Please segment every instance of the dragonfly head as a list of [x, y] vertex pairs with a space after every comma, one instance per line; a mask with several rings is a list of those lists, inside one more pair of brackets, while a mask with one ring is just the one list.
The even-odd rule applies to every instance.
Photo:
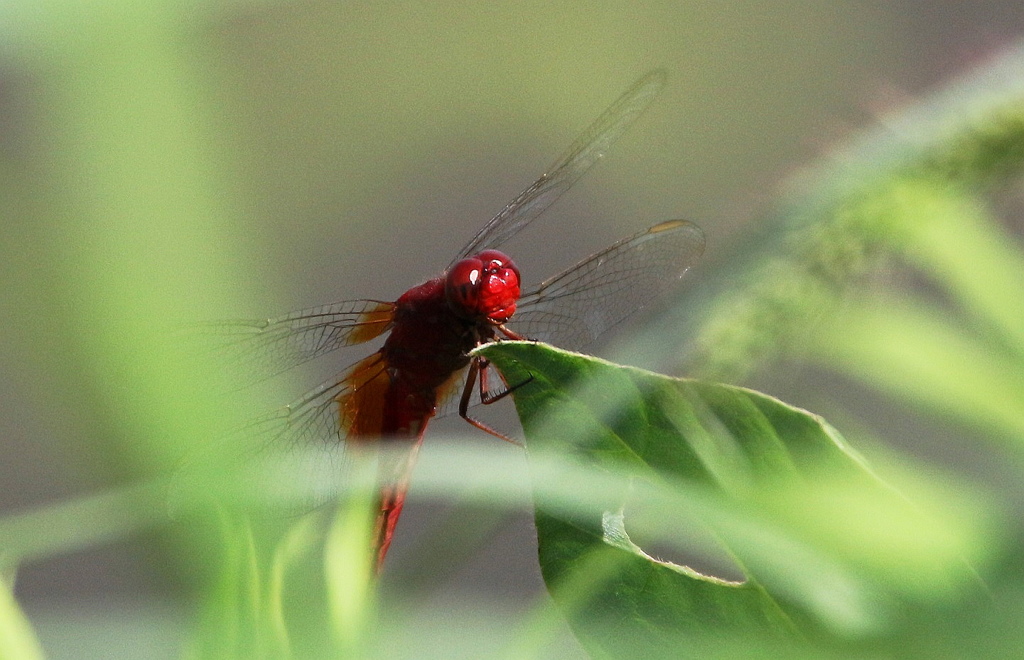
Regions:
[[471, 320], [486, 319], [489, 323], [500, 324], [506, 322], [513, 316], [520, 293], [520, 272], [508, 256], [496, 250], [485, 250], [475, 256], [460, 260], [447, 272], [445, 284], [446, 297], [453, 310], [462, 317]]

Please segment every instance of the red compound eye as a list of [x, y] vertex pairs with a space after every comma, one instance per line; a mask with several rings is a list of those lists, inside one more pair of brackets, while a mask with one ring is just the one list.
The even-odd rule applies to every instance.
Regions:
[[446, 295], [449, 303], [458, 314], [469, 319], [487, 320], [493, 323], [504, 323], [514, 314], [520, 291], [520, 274], [511, 259], [497, 250], [486, 250], [476, 256], [459, 261], [450, 269], [446, 278]]
[[477, 306], [479, 297], [477, 290], [482, 272], [482, 262], [475, 258], [468, 258], [459, 261], [450, 269], [446, 277], [445, 290], [449, 304], [458, 312], [465, 316], [473, 316], [472, 312]]

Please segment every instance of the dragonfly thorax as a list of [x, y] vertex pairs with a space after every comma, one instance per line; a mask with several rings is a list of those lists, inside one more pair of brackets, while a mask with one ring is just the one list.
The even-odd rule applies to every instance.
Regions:
[[496, 250], [486, 250], [473, 257], [462, 259], [450, 268], [445, 277], [445, 292], [448, 303], [457, 315], [472, 320], [484, 319], [495, 324], [505, 323], [514, 315], [520, 295], [520, 273], [511, 258]]

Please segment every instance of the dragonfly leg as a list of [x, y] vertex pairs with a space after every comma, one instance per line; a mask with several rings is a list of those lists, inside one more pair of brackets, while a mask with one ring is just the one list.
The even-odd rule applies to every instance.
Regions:
[[499, 324], [495, 327], [504, 335], [509, 339], [515, 340], [526, 341], [530, 341], [527, 337], [519, 334], [507, 328], [503, 324]]
[[469, 416], [468, 410], [474, 387], [479, 376], [479, 390], [481, 402], [486, 405], [496, 402], [532, 380], [532, 377], [511, 387], [507, 387], [502, 391], [496, 394], [489, 392], [487, 387], [489, 362], [485, 359], [480, 357], [475, 357], [470, 363], [467, 373], [466, 381], [460, 401], [459, 410], [460, 417], [479, 429], [507, 442], [519, 446], [523, 446], [520, 442], [492, 428], [486, 424]]
[[500, 400], [532, 381], [534, 378], [532, 374], [524, 380], [512, 386], [508, 386], [503, 380], [504, 389], [500, 392], [494, 393], [490, 391], [488, 380], [490, 363], [486, 358], [478, 357], [479, 367], [480, 386], [479, 388], [481, 401], [485, 406]]

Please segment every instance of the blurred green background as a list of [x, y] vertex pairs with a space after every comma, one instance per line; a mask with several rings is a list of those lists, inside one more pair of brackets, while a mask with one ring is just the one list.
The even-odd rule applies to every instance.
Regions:
[[[661, 220], [680, 217], [700, 223], [708, 237], [707, 264], [728, 270], [729, 247], [766, 228], [758, 221], [780, 193], [792, 191], [798, 169], [829, 160], [860, 129], [884, 130], [885, 119], [1020, 37], [1024, 8], [1003, 2], [956, 3], [794, 2], [353, 4], [322, 2], [50, 2], [9, 0], [0, 9], [0, 261], [3, 338], [0, 353], [0, 513], [16, 515], [167, 475], [207, 427], [228, 424], [236, 413], [201, 384], [216, 378], [217, 365], [191, 362], [167, 337], [183, 325], [205, 319], [274, 316], [292, 309], [354, 297], [389, 299], [441, 269], [478, 227], [532, 180], [633, 80], [652, 67], [669, 71], [669, 86], [603, 162], [533, 228], [508, 245], [527, 280], [534, 283], [615, 239]], [[131, 512], [112, 523], [107, 544], [68, 537], [65, 549], [40, 539], [41, 550], [18, 568], [15, 593], [52, 657], [175, 657], [189, 629], [196, 566], [175, 553], [159, 515]], [[444, 503], [411, 502], [384, 586], [428, 608], [497, 607], [497, 614], [526, 611], [542, 597], [530, 516], [526, 509], [507, 517], [456, 563], [429, 558], [453, 513]], [[1001, 454], [972, 447], [938, 421], [849, 379], [786, 364], [748, 375], [745, 382], [818, 412], [822, 388], [877, 425], [872, 430], [931, 465], [951, 465], [997, 489], [1018, 475]], [[358, 355], [354, 353], [254, 395], [264, 407], [279, 404]], [[901, 270], [884, 270], [874, 276], [886, 286], [916, 291], [929, 285]], [[996, 202], [1009, 231], [1020, 234], [1019, 196], [1010, 192]], [[678, 355], [662, 355], [645, 365], [678, 370]], [[438, 422], [438, 435], [466, 433], [458, 424]], [[580, 653], [566, 631], [556, 652]], [[1009, 505], [1019, 505], [1019, 487], [1010, 487]]]

